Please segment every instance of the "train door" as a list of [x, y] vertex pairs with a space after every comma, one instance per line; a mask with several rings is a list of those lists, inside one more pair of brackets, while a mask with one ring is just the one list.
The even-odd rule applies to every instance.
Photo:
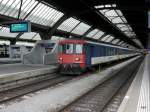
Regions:
[[91, 64], [91, 49], [89, 45], [85, 45], [84, 47], [85, 55], [86, 55], [85, 58], [86, 56], [85, 62], [86, 60], [86, 65], [89, 67]]

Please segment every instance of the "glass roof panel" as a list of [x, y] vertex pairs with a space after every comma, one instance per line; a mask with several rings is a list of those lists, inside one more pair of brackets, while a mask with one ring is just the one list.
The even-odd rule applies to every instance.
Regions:
[[97, 32], [99, 33], [95, 33], [97, 34], [92, 37], [92, 38], [97, 39], [98, 39], [105, 33], [101, 31]]
[[7, 37], [5, 38], [9, 37], [13, 37], [12, 38], [16, 37], [18, 33], [10, 33], [10, 32], [9, 28], [5, 27], [1, 27], [0, 25], [0, 36]]
[[35, 33], [35, 34], [32, 38], [32, 40], [41, 40], [41, 38], [39, 34], [40, 33]]
[[109, 42], [113, 40], [114, 38], [115, 37], [111, 36], [105, 40], [105, 42]]
[[105, 16], [109, 17], [110, 16], [114, 16], [115, 17], [119, 15], [114, 11], [116, 10], [109, 10], [109, 11], [105, 13]]
[[81, 23], [71, 32], [73, 33], [81, 35], [83, 35], [91, 26], [88, 25], [82, 22], [83, 23]]
[[47, 26], [53, 26], [64, 14], [52, 8], [41, 3], [39, 3], [39, 4], [32, 12], [29, 17], [28, 16], [26, 20], [30, 20], [32, 22], [40, 24]]
[[[120, 30], [124, 32], [124, 34], [128, 36], [128, 37], [132, 37], [133, 35], [129, 35], [123, 31], [130, 30], [128, 31], [133, 32], [132, 28], [130, 26], [127, 22], [126, 18], [124, 17], [122, 12], [120, 10], [116, 9], [107, 9], [109, 10], [105, 9], [100, 9], [99, 12], [103, 15], [111, 22], [117, 26]], [[117, 5], [112, 4], [111, 7], [117, 7]], [[100, 4], [99, 6], [95, 6], [95, 8], [98, 8], [102, 6]], [[108, 5], [102, 5], [104, 7]], [[123, 26], [127, 26], [123, 28], [122, 29]], [[134, 32], [135, 35], [133, 36], [137, 36], [136, 35]], [[109, 6], [110, 8], [110, 5]]]
[[111, 35], [108, 35], [104, 37], [100, 40], [102, 41], [106, 41], [110, 36]]
[[31, 40], [36, 33], [32, 32], [28, 33], [24, 33], [21, 37], [20, 35], [20, 38], [25, 39], [30, 39]]
[[122, 41], [121, 41], [117, 44], [120, 45], [124, 42]]
[[[64, 14], [60, 12], [55, 9], [53, 9], [53, 8], [42, 3], [39, 3], [35, 0], [23, 0], [23, 4], [22, 6], [20, 18], [22, 19], [29, 20], [32, 22], [43, 25], [48, 26], [53, 26]], [[18, 13], [20, 6], [20, 2], [21, 4], [20, 0], [0, 0], [0, 14], [6, 15], [8, 16], [17, 18], [18, 17]], [[31, 14], [30, 12], [31, 10]]]
[[121, 40], [118, 39], [114, 39], [116, 40], [112, 41], [113, 44], [115, 44]]
[[69, 32], [78, 24], [79, 24], [80, 21], [71, 17], [71, 18], [68, 19], [63, 22], [57, 29], [58, 29]]
[[115, 23], [123, 23], [122, 19], [119, 17], [112, 19], [112, 22]]
[[93, 30], [87, 34], [87, 37], [92, 37], [100, 30], [97, 29], [95, 29]]

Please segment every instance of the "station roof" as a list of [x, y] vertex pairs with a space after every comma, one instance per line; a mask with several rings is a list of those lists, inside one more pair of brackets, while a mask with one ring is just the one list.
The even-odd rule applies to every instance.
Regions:
[[[135, 48], [141, 48], [146, 47], [147, 43], [148, 35], [148, 30], [147, 25], [148, 27], [147, 18], [148, 8], [147, 4], [144, 0], [139, 1], [125, 0], [22, 0], [22, 7], [20, 8], [21, 0], [0, 0], [0, 39], [5, 40], [10, 40], [13, 44], [17, 41], [34, 42], [41, 39], [48, 39], [73, 38], [71, 37], [81, 38], [114, 44], [125, 47]], [[9, 27], [7, 26], [7, 22], [12, 21], [16, 21], [19, 20], [27, 20], [31, 21], [32, 25], [32, 33], [9, 33]], [[19, 13], [19, 9], [21, 9], [20, 16]]]

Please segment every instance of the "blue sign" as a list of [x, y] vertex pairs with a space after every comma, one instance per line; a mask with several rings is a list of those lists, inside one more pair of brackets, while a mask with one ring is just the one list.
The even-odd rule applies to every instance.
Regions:
[[55, 44], [56, 43], [40, 43], [41, 47], [49, 48], [53, 48]]
[[10, 26], [10, 32], [13, 33], [17, 33], [26, 32], [30, 32], [31, 30], [31, 24], [32, 23], [28, 22], [22, 21], [24, 22], [11, 23]]

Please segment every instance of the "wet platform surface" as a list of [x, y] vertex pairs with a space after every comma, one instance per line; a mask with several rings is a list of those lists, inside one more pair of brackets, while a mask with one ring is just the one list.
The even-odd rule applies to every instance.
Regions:
[[149, 70], [150, 66], [150, 54], [148, 54], [145, 58], [140, 68], [131, 85], [118, 111], [119, 112], [150, 112], [150, 68]]

